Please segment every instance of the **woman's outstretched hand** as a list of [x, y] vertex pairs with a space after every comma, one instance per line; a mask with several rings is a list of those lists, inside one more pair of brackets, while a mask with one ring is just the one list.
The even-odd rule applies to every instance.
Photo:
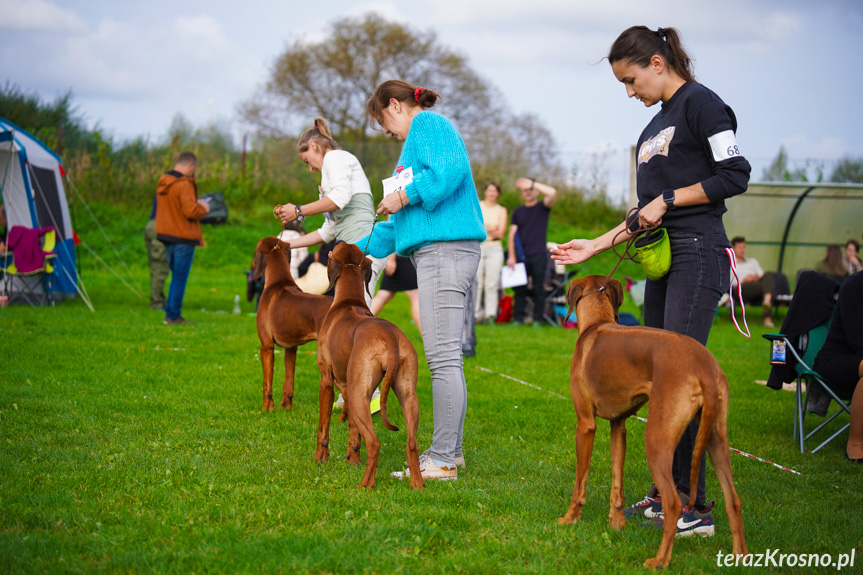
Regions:
[[595, 253], [593, 246], [590, 240], [582, 239], [574, 239], [566, 243], [557, 245], [557, 248], [550, 248], [551, 258], [564, 265], [581, 263], [591, 258]]

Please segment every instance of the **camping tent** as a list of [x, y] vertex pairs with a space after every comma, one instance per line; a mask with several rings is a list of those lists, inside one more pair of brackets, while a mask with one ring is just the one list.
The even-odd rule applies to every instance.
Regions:
[[65, 173], [60, 157], [33, 136], [0, 116], [0, 191], [5, 208], [9, 229], [17, 225], [35, 228], [54, 227], [56, 231], [56, 254], [53, 286], [54, 300], [73, 297], [78, 292], [73, 233], [67, 200], [62, 178]]

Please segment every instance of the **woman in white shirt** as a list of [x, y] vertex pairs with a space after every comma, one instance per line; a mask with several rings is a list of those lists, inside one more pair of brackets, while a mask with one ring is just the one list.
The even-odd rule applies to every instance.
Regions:
[[484, 191], [484, 198], [480, 204], [487, 236], [487, 240], [480, 244], [481, 252], [481, 258], [477, 273], [476, 281], [480, 291], [476, 301], [475, 317], [477, 322], [494, 323], [497, 314], [498, 304], [498, 287], [501, 269], [504, 262], [503, 249], [501, 241], [506, 231], [508, 221], [507, 210], [497, 202], [501, 194], [499, 183], [489, 181]]
[[[297, 146], [299, 156], [312, 172], [319, 171], [321, 175], [320, 200], [301, 205], [288, 203], [275, 207], [274, 212], [283, 224], [298, 220], [303, 221], [307, 215], [325, 214], [325, 222], [319, 229], [289, 242], [292, 248], [306, 247], [337, 240], [353, 243], [369, 234], [372, 229], [375, 213], [372, 194], [369, 182], [358, 159], [352, 154], [343, 150], [333, 138], [327, 122], [322, 118], [316, 118], [314, 127], [305, 131], [300, 137]], [[385, 260], [369, 256], [372, 261], [372, 276], [366, 298], [369, 306], [381, 271], [385, 265]]]

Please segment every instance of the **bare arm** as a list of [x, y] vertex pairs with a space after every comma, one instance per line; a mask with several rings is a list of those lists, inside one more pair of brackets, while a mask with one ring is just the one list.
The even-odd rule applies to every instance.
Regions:
[[[304, 216], [319, 214], [328, 211], [338, 210], [340, 208], [330, 199], [325, 197], [308, 204], [301, 205], [300, 208]], [[297, 219], [296, 204], [287, 203], [278, 207], [274, 211], [282, 223], [286, 224]]]
[[515, 235], [518, 229], [518, 225], [510, 225], [508, 238], [507, 243], [508, 256], [507, 260], [506, 265], [513, 269], [514, 269], [516, 262], [517, 262], [515, 250]]
[[[696, 205], [708, 204], [710, 202], [700, 183], [674, 190], [675, 194], [674, 204], [675, 208]], [[668, 208], [660, 194], [640, 210], [639, 215], [639, 223], [643, 226], [651, 227], [659, 225]]]
[[[593, 256], [626, 241], [630, 236], [622, 232], [627, 224], [623, 222], [611, 230], [594, 240], [575, 239], [550, 250], [553, 259], [563, 264], [575, 264], [584, 262]], [[639, 210], [639, 226], [647, 228], [653, 228], [659, 225], [668, 208], [661, 195]], [[674, 207], [680, 207], [710, 203], [700, 183], [675, 190]]]
[[491, 229], [487, 228], [488, 239], [495, 240], [499, 240], [503, 238], [506, 232], [507, 227], [508, 215], [506, 208], [501, 208], [500, 212], [501, 216]]
[[625, 242], [629, 236], [621, 232], [625, 229], [626, 225], [624, 222], [597, 238], [591, 240], [583, 239], [574, 239], [564, 244], [559, 244], [557, 247], [550, 250], [552, 259], [557, 261], [562, 264], [577, 264], [586, 261], [595, 255], [608, 249], [615, 245]]
[[288, 241], [292, 249], [295, 248], [307, 247], [323, 243], [323, 241], [318, 230], [313, 231], [313, 232], [305, 234], [297, 238], [294, 238]]
[[516, 187], [523, 190], [526, 189], [533, 189], [543, 196], [543, 204], [550, 209], [556, 203], [557, 197], [557, 189], [551, 186], [540, 182], [538, 182], [534, 179], [523, 177], [519, 177], [515, 183]]

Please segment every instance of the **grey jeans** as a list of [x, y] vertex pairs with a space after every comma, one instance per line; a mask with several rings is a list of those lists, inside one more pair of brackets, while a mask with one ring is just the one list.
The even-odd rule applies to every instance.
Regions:
[[432, 443], [427, 452], [434, 459], [453, 464], [456, 456], [463, 456], [462, 444], [467, 395], [462, 356], [461, 337], [465, 319], [465, 300], [476, 274], [480, 258], [479, 241], [457, 241], [453, 242], [439, 242], [417, 249], [411, 256], [417, 275], [420, 315], [423, 343], [432, 381], [434, 424]]

